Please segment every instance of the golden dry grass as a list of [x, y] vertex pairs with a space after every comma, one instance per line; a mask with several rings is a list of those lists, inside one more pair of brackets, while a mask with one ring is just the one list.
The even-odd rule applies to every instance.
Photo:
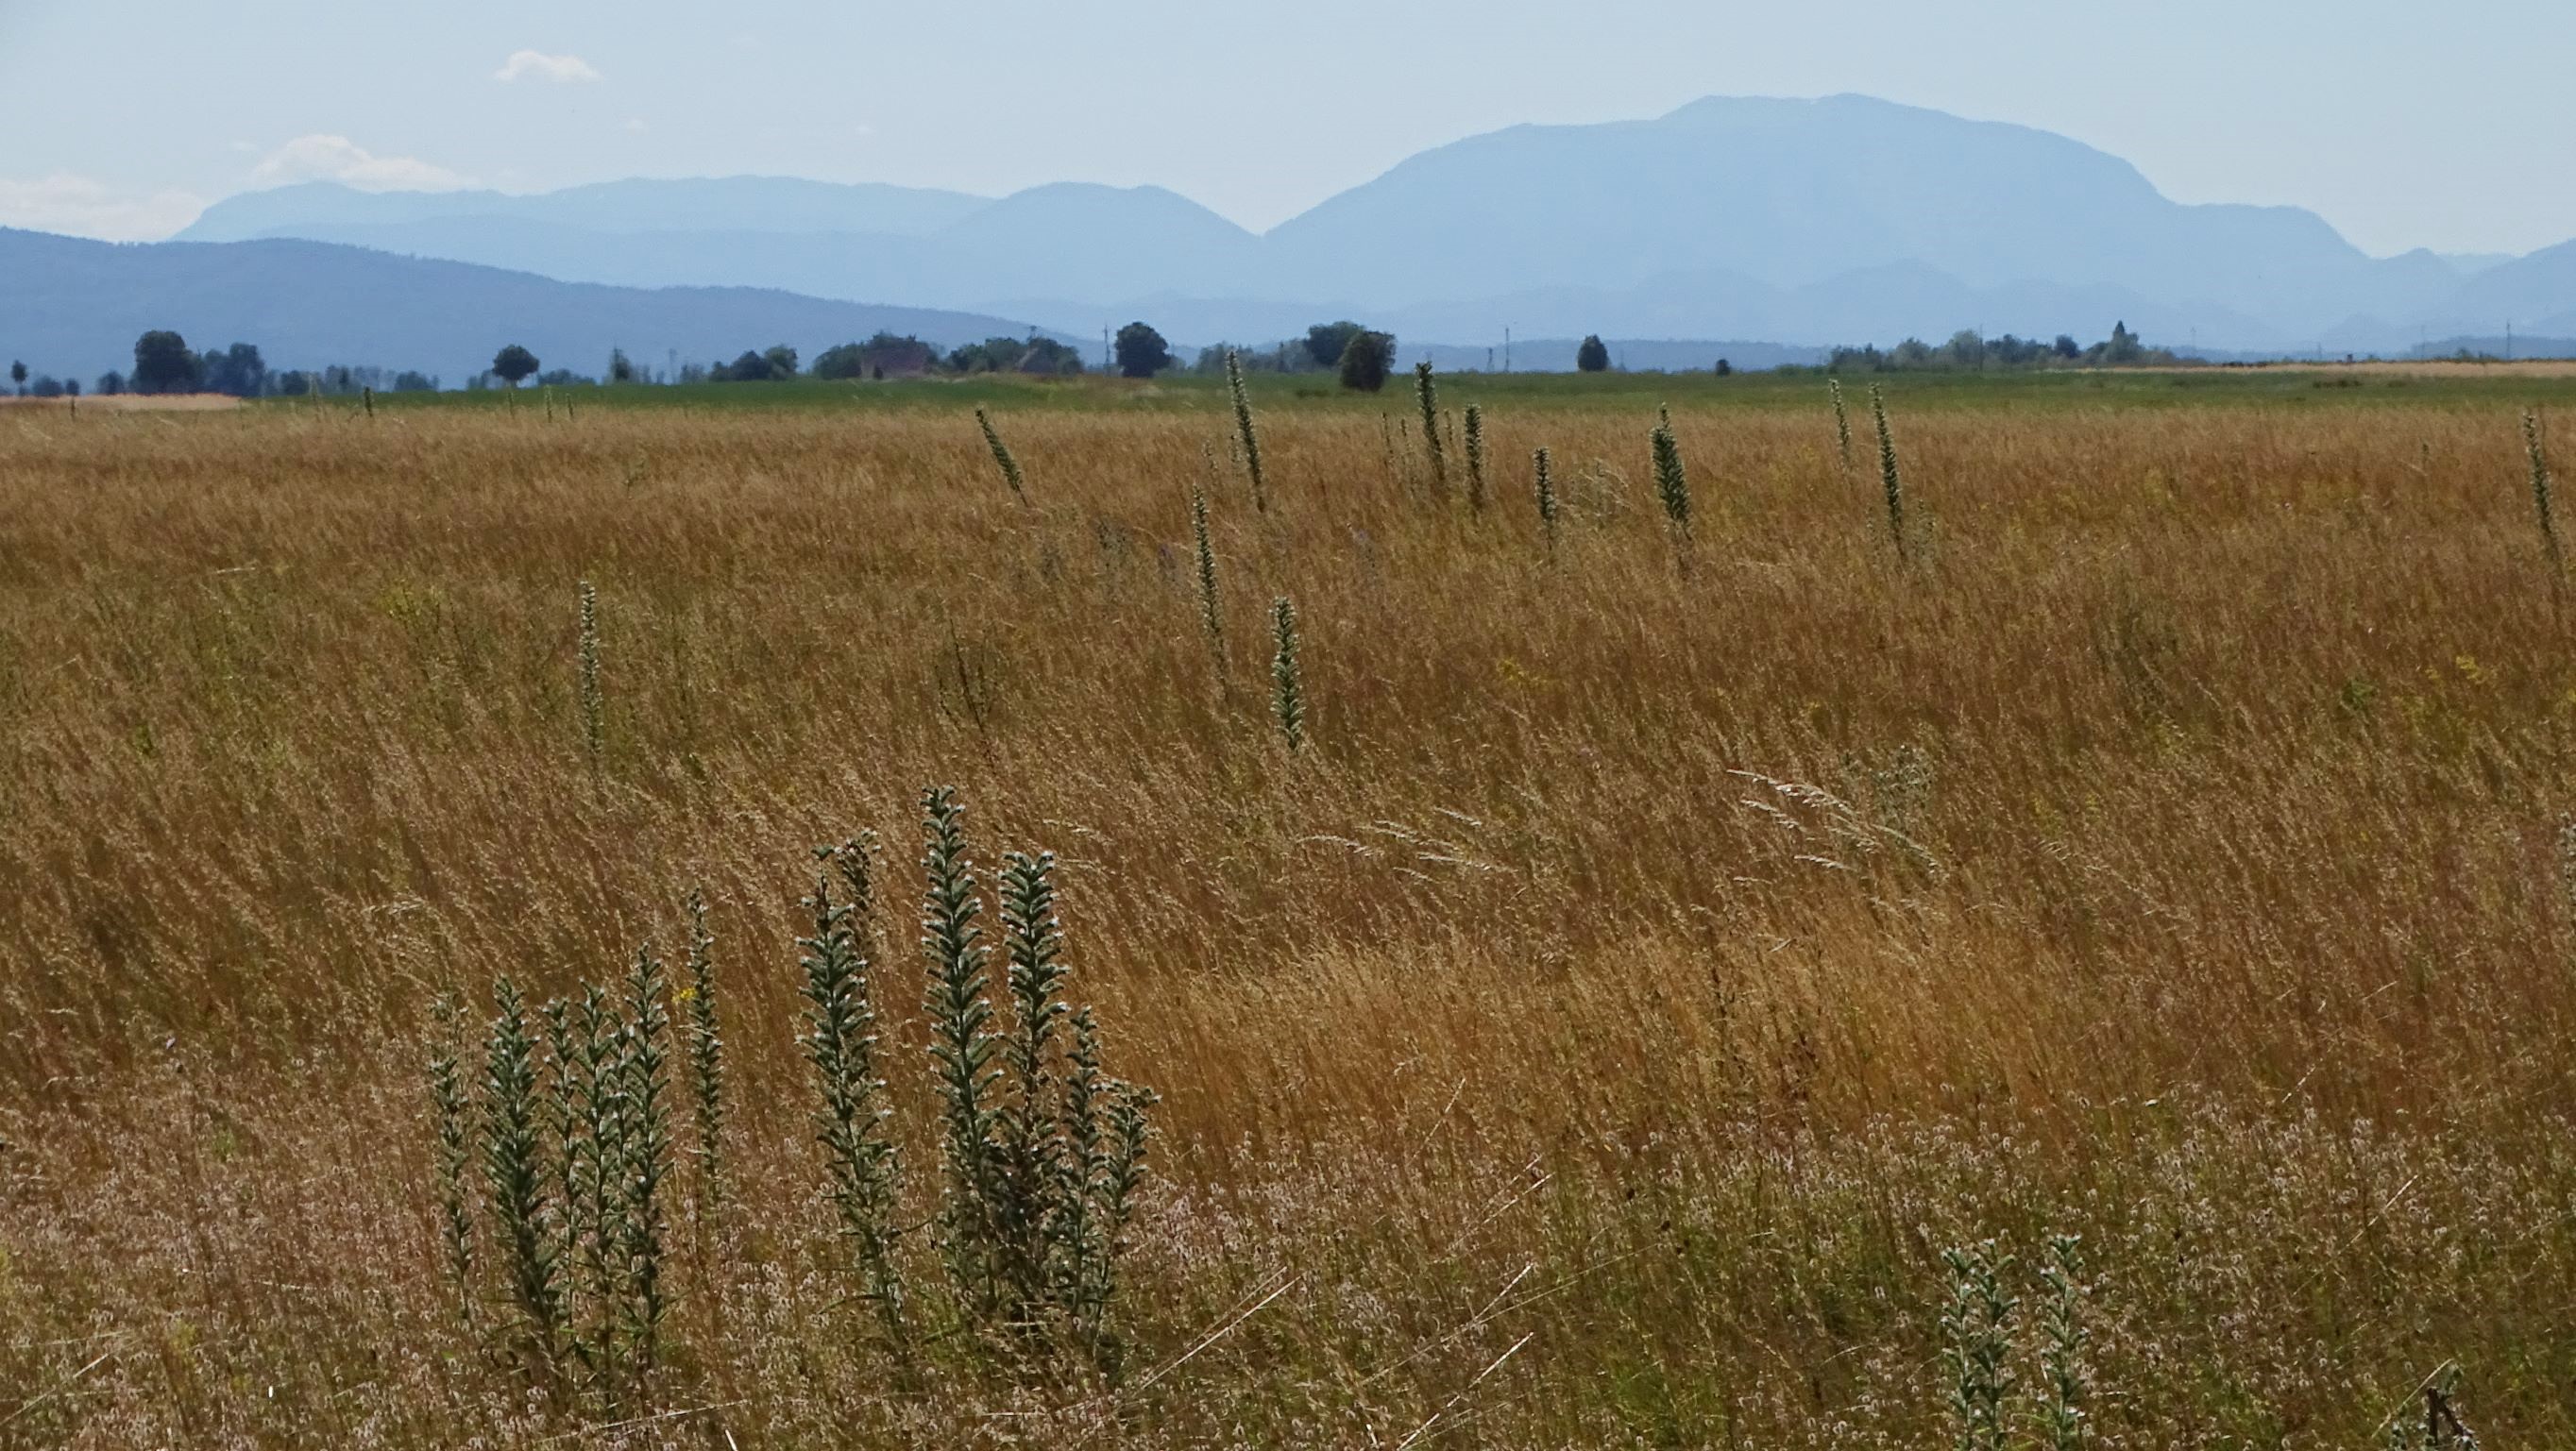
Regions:
[[[1908, 410], [1892, 395], [1924, 550], [1894, 559], [1870, 468], [1842, 476], [1823, 407], [1676, 411], [1697, 494], [1693, 568], [1677, 570], [1644, 462], [1648, 415], [1613, 406], [1488, 409], [1498, 504], [1482, 519], [1426, 499], [1374, 414], [1277, 409], [1264, 416], [1274, 515], [1216, 485], [1229, 667], [1214, 673], [1194, 594], [1185, 488], [1223, 424], [1215, 413], [1001, 412], [1036, 508], [1013, 503], [965, 410], [743, 417], [601, 411], [0, 418], [0, 1430], [0, 1445], [519, 1445], [568, 1431], [457, 1329], [437, 1262], [418, 1058], [429, 998], [514, 972], [554, 991], [609, 971], [698, 884], [714, 901], [741, 1102], [736, 1219], [688, 1243], [667, 1420], [589, 1436], [599, 1444], [1924, 1445], [1941, 1437], [1941, 1246], [2080, 1229], [2096, 1266], [2101, 1429], [2128, 1444], [2354, 1445], [2446, 1358], [2468, 1367], [2470, 1419], [2496, 1444], [2576, 1437], [2570, 935], [2555, 834], [2569, 807], [2576, 657], [2546, 574], [2511, 412], [2483, 406]], [[1062, 852], [1081, 992], [1099, 999], [1117, 1069], [1163, 1091], [1158, 1175], [1123, 1311], [1132, 1362], [1117, 1387], [1004, 1376], [955, 1357], [908, 1385], [869, 1349], [817, 1209], [794, 1035], [793, 905], [809, 846], [871, 825], [906, 855], [914, 791], [959, 783], [981, 842]], [[1284, 593], [1303, 616], [1310, 750], [1283, 753], [1267, 718], [1267, 604]], [[592, 782], [575, 701], [575, 585], [602, 598], [608, 769]], [[1529, 449], [1551, 445], [1568, 520], [1551, 561], [1527, 505]], [[896, 958], [896, 1039], [917, 1043], [911, 959]]]
[[184, 412], [227, 412], [244, 406], [242, 399], [219, 394], [116, 394], [69, 398], [0, 397], [0, 409], [23, 410], [34, 413], [60, 413], [73, 416], [82, 411], [117, 413]]

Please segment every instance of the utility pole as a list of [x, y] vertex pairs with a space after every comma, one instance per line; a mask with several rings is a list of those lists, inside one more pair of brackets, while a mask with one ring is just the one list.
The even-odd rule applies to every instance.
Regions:
[[1506, 325], [1504, 329], [1504, 370], [1507, 374], [1512, 371], [1511, 360], [1511, 348], [1512, 338], [1510, 325]]

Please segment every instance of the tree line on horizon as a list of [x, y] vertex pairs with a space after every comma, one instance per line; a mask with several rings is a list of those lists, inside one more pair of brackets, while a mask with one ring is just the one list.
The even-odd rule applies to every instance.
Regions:
[[[1078, 348], [1033, 331], [1025, 338], [995, 336], [945, 351], [915, 336], [882, 330], [869, 338], [826, 348], [807, 365], [796, 348], [785, 344], [746, 350], [731, 361], [678, 364], [659, 375], [637, 365], [622, 348], [612, 350], [608, 365], [596, 379], [564, 369], [544, 370], [542, 361], [522, 344], [508, 344], [496, 354], [490, 369], [468, 382], [468, 388], [523, 385], [571, 386], [778, 382], [809, 378], [825, 381], [868, 381], [937, 375], [962, 376], [1009, 373], [1042, 377], [1073, 377], [1089, 371]], [[1313, 325], [1304, 337], [1256, 347], [1221, 344], [1201, 350], [1189, 372], [1221, 373], [1225, 356], [1232, 352], [1246, 371], [1334, 373], [1346, 387], [1372, 392], [1382, 388], [1394, 361], [1394, 336], [1344, 320]], [[1144, 380], [1183, 368], [1166, 338], [1149, 323], [1133, 321], [1110, 339], [1109, 364], [1120, 377]]]
[[[607, 366], [597, 378], [560, 367], [548, 371], [524, 344], [506, 344], [466, 387], [572, 386], [875, 380], [992, 374], [1069, 378], [1089, 371], [1078, 348], [1033, 331], [1025, 338], [997, 336], [946, 350], [913, 335], [881, 330], [869, 338], [826, 348], [806, 366], [793, 346], [747, 349], [730, 362], [680, 364], [659, 376], [635, 364], [623, 349], [613, 349]], [[346, 365], [272, 371], [256, 345], [241, 342], [199, 354], [175, 331], [153, 330], [137, 339], [131, 372], [108, 371], [91, 386], [93, 395], [215, 393], [244, 398], [439, 390], [439, 378], [421, 372]], [[1111, 338], [1109, 364], [1122, 378], [1147, 379], [1182, 369], [1200, 376], [1223, 375], [1229, 356], [1243, 372], [1335, 376], [1344, 388], [1376, 393], [1395, 366], [1394, 335], [1344, 319], [1311, 326], [1303, 337], [1256, 345], [1220, 343], [1201, 348], [1186, 368], [1157, 329], [1142, 321], [1128, 323]], [[2049, 342], [1963, 329], [1938, 346], [1910, 337], [1886, 350], [1873, 345], [1837, 347], [1814, 372], [1833, 373], [2026, 371], [2061, 368], [2189, 366], [2205, 360], [2146, 344], [2120, 320], [2107, 339], [2085, 346], [2063, 332]], [[80, 381], [33, 374], [20, 360], [9, 367], [10, 384], [20, 397], [80, 397]], [[1597, 332], [1581, 339], [1574, 362], [1582, 374], [1613, 370], [1611, 348]], [[1736, 370], [1721, 357], [1710, 370], [1722, 377]]]
[[[392, 392], [437, 391], [441, 382], [432, 374], [360, 365], [332, 365], [317, 369], [271, 369], [256, 345], [238, 341], [223, 349], [195, 352], [176, 331], [152, 330], [137, 338], [131, 371], [109, 370], [88, 387], [88, 396], [214, 394], [243, 398], [320, 395], [354, 395], [365, 391]], [[13, 361], [8, 374], [18, 397], [77, 398], [85, 395], [81, 380], [31, 373], [24, 361]]]

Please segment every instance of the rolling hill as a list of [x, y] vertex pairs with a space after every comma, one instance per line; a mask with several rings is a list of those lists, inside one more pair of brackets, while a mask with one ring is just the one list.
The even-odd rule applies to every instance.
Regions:
[[663, 366], [674, 350], [682, 360], [707, 361], [782, 342], [807, 353], [887, 329], [950, 346], [991, 336], [1024, 334], [1028, 324], [993, 316], [827, 300], [770, 290], [716, 287], [641, 289], [581, 283], [453, 262], [404, 258], [342, 245], [295, 240], [117, 245], [0, 228], [0, 350], [42, 372], [83, 379], [130, 366], [133, 340], [146, 329], [177, 329], [198, 349], [250, 341], [278, 368], [347, 363], [420, 369], [455, 385], [483, 369], [504, 342], [524, 343], [548, 364], [596, 375], [618, 346], [646, 366]]

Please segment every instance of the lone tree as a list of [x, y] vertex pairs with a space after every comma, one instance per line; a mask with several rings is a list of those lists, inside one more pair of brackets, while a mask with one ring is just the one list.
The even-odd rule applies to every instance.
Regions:
[[1386, 383], [1393, 361], [1395, 339], [1388, 333], [1364, 329], [1349, 338], [1339, 354], [1339, 381], [1343, 388], [1373, 393], [1380, 391]]
[[10, 376], [13, 386], [23, 395], [29, 374], [28, 366], [22, 361], [14, 361], [10, 370]]
[[1158, 331], [1141, 320], [1122, 327], [1115, 337], [1115, 360], [1122, 377], [1138, 379], [1148, 378], [1173, 365], [1174, 360], [1166, 341]]
[[1606, 372], [1610, 365], [1609, 351], [1598, 334], [1586, 336], [1579, 345], [1576, 357], [1576, 364], [1579, 371], [1589, 373]]
[[128, 382], [133, 392], [148, 394], [182, 393], [192, 391], [199, 385], [202, 364], [178, 332], [155, 330], [142, 334], [134, 347], [134, 366]]
[[515, 343], [504, 347], [495, 355], [491, 371], [513, 389], [538, 371], [540, 366], [538, 358], [525, 347]]
[[1366, 330], [1356, 321], [1342, 320], [1336, 322], [1313, 325], [1308, 330], [1303, 346], [1316, 365], [1331, 370], [1339, 365], [1349, 344]]

